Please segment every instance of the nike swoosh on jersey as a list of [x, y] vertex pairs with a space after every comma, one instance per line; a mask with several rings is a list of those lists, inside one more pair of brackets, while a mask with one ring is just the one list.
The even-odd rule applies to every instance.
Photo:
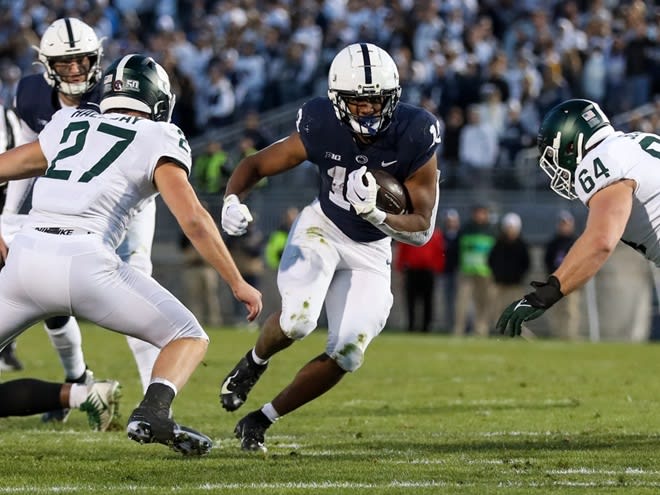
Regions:
[[381, 161], [381, 166], [384, 167], [388, 167], [396, 163], [398, 161], [396, 160], [392, 161], [386, 162], [385, 161]]

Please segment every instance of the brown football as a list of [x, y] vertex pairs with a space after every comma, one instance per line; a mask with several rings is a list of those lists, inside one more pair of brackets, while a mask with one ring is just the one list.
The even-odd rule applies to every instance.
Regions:
[[390, 214], [401, 214], [406, 213], [409, 209], [408, 193], [405, 187], [397, 178], [385, 171], [380, 169], [369, 170], [374, 177], [379, 187], [376, 202], [378, 208]]

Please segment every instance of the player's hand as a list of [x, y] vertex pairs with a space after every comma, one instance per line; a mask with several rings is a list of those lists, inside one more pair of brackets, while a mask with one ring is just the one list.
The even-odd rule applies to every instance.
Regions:
[[235, 194], [232, 194], [224, 198], [222, 210], [221, 221], [222, 229], [228, 234], [232, 236], [239, 236], [245, 234], [247, 230], [248, 224], [253, 218], [247, 206], [241, 203]]
[[375, 179], [371, 173], [367, 171], [366, 165], [350, 173], [348, 177], [346, 197], [358, 214], [362, 215], [367, 214], [376, 208], [376, 202], [378, 187]]
[[237, 286], [232, 288], [233, 293], [237, 300], [241, 301], [248, 310], [247, 320], [251, 322], [256, 319], [263, 309], [262, 296], [261, 292], [243, 280]]
[[521, 334], [523, 322], [535, 319], [541, 316], [545, 311], [545, 309], [533, 307], [530, 303], [524, 296], [523, 298], [512, 303], [505, 309], [497, 321], [496, 328], [501, 334], [508, 334], [512, 337]]
[[496, 329], [502, 334], [508, 334], [512, 337], [521, 334], [523, 322], [533, 320], [539, 317], [548, 309], [563, 297], [560, 287], [559, 279], [551, 275], [546, 282], [539, 282], [535, 281], [530, 284], [536, 289], [522, 298], [510, 304], [503, 312], [496, 324]]

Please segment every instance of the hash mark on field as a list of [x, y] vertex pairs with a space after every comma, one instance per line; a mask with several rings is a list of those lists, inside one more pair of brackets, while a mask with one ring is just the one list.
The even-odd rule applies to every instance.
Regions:
[[628, 467], [622, 470], [605, 470], [582, 467], [578, 468], [563, 469], [551, 470], [547, 470], [546, 473], [550, 474], [569, 475], [573, 474], [596, 475], [614, 475], [625, 474], [632, 475], [636, 474], [645, 475], [660, 475], [660, 471], [654, 470], [650, 471], [639, 468]]
[[[194, 486], [175, 486], [168, 488], [167, 493], [188, 492], [192, 490], [214, 492], [220, 490], [228, 490], [243, 493], [249, 490], [301, 490], [369, 489], [380, 490], [391, 488], [409, 489], [413, 490], [421, 488], [447, 488], [485, 487], [494, 486], [489, 484], [463, 483], [429, 480], [425, 481], [393, 481], [389, 483], [358, 483], [321, 481], [317, 482], [287, 482], [265, 483], [210, 483]], [[33, 486], [17, 487], [0, 487], [0, 493], [16, 494], [31, 493], [92, 493], [100, 491], [111, 492], [120, 490], [127, 491], [162, 493], [164, 487], [127, 484], [106, 485], [86, 485], [74, 486], [70, 485], [39, 488]], [[618, 486], [648, 488], [660, 488], [660, 482], [647, 482], [634, 480], [623, 483], [617, 480], [604, 480], [589, 482], [578, 482], [566, 480], [557, 480], [549, 482], [533, 482], [513, 481], [501, 482], [496, 485], [501, 488], [524, 488], [573, 487], [603, 487]]]

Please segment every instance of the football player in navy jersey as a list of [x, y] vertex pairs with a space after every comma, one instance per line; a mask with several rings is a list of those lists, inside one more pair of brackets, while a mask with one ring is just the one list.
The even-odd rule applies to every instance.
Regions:
[[[16, 136], [19, 134], [20, 125], [18, 119], [12, 110], [0, 105], [0, 153], [15, 147]], [[18, 371], [23, 369], [23, 365], [15, 354], [15, 342], [12, 342], [0, 351], [0, 371]], [[0, 213], [4, 205], [6, 192], [8, 182], [0, 183]], [[8, 253], [6, 247], [2, 241], [0, 236], [0, 270]]]
[[[15, 99], [15, 111], [20, 119], [21, 131], [16, 144], [36, 141], [38, 135], [59, 109], [69, 107], [90, 108], [98, 111], [101, 94], [101, 61], [103, 53], [102, 44], [92, 28], [76, 18], [63, 18], [55, 21], [44, 31], [38, 50], [38, 59], [45, 69], [44, 73], [27, 75], [19, 81]], [[56, 316], [45, 320], [45, 327], [64, 367], [67, 383], [90, 383], [93, 378], [91, 371], [87, 369], [82, 350], [80, 328], [75, 318], [67, 316]], [[155, 226], [155, 202], [151, 199], [132, 219], [124, 241], [117, 250], [122, 259], [148, 275], [152, 272], [151, 251]], [[6, 203], [1, 216], [0, 256], [5, 253], [15, 234], [20, 230], [32, 206], [32, 191], [35, 178], [9, 182]], [[153, 365], [159, 352], [155, 346], [132, 337], [126, 337], [137, 363], [143, 388], [148, 386]], [[45, 421], [55, 420], [62, 421], [67, 418], [68, 410], [58, 410], [41, 417]]]
[[[255, 346], [243, 357], [222, 382], [220, 396], [222, 406], [229, 411], [237, 410], [246, 400], [247, 395], [266, 368], [271, 356], [313, 332], [324, 304], [328, 319], [328, 337], [325, 351], [311, 360], [272, 401], [243, 417], [236, 426], [235, 433], [244, 450], [264, 450], [264, 432], [280, 417], [315, 399], [336, 385], [346, 372], [353, 372], [361, 366], [367, 346], [384, 328], [393, 302], [391, 290], [391, 238], [415, 245], [423, 245], [432, 236], [439, 196], [436, 151], [441, 139], [438, 119], [424, 109], [399, 102], [401, 92], [397, 67], [389, 54], [373, 44], [357, 43], [344, 48], [333, 58], [328, 77], [328, 97], [318, 97], [306, 102], [298, 112], [295, 131], [287, 137], [244, 159], [238, 164], [228, 183], [222, 209], [222, 228], [230, 235], [243, 235], [252, 218], [247, 206], [239, 201], [261, 178], [281, 173], [309, 160], [318, 166], [321, 178], [318, 197], [301, 212], [292, 229], [280, 263], [277, 279], [282, 308], [265, 320]], [[401, 215], [388, 214], [376, 206], [377, 185], [370, 170], [384, 169], [404, 183], [409, 193], [411, 210]]]

